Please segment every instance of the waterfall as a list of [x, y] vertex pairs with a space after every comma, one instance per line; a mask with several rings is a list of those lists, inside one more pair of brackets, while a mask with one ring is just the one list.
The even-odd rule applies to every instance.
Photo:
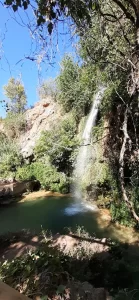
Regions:
[[82, 198], [81, 196], [82, 184], [84, 176], [87, 171], [87, 167], [91, 158], [93, 158], [92, 148], [91, 143], [92, 129], [95, 125], [98, 113], [99, 106], [101, 102], [102, 97], [105, 90], [105, 87], [100, 86], [98, 91], [95, 95], [92, 107], [85, 126], [82, 136], [82, 141], [79, 152], [77, 158], [75, 166], [74, 175], [76, 179], [75, 178], [74, 188], [74, 192], [75, 198], [81, 199]]
[[98, 92], [95, 94], [93, 104], [89, 115], [82, 135], [82, 140], [78, 155], [76, 161], [74, 172], [73, 177], [74, 175], [74, 184], [72, 187], [72, 192], [74, 196], [74, 198], [78, 200], [70, 206], [65, 209], [65, 214], [68, 215], [75, 215], [79, 213], [83, 213], [89, 210], [95, 211], [98, 209], [97, 206], [92, 204], [90, 205], [84, 201], [81, 200], [83, 200], [82, 193], [82, 183], [85, 175], [86, 175], [90, 159], [95, 159], [95, 152], [93, 156], [93, 151], [91, 143], [92, 131], [93, 126], [95, 126], [96, 121], [98, 113], [99, 106], [101, 102], [103, 95], [104, 92], [106, 88], [102, 86], [98, 88]]

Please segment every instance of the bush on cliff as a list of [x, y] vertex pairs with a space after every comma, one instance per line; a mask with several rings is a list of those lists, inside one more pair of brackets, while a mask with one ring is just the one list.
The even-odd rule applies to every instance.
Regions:
[[76, 136], [76, 124], [75, 120], [73, 116], [69, 116], [65, 119], [59, 124], [55, 126], [50, 130], [52, 131], [44, 131], [41, 136], [36, 145], [35, 149], [36, 159], [40, 160], [45, 162], [48, 157], [49, 159], [51, 164], [55, 167], [56, 167], [59, 172], [63, 172], [68, 175], [69, 175], [72, 169], [73, 157], [73, 153], [76, 148], [78, 144], [78, 142]]
[[16, 170], [22, 163], [22, 156], [19, 151], [17, 144], [12, 140], [7, 137], [3, 134], [1, 132], [0, 137], [0, 177], [5, 178], [12, 176], [10, 175], [15, 175]]
[[57, 171], [57, 169], [49, 164], [48, 165], [41, 162], [35, 162], [30, 165], [24, 165], [23, 167], [19, 167], [17, 170], [16, 175], [16, 179], [21, 180], [30, 180], [35, 179], [39, 181], [41, 185], [41, 187], [47, 190], [49, 190], [62, 193], [67, 193], [69, 190], [69, 180], [64, 173], [60, 172]]
[[58, 101], [63, 108], [64, 111], [67, 112], [74, 111], [75, 115], [79, 122], [79, 118], [85, 115], [89, 112], [92, 101], [93, 93], [96, 87], [96, 83], [95, 76], [91, 75], [94, 74], [94, 70], [89, 65], [88, 67], [84, 66], [84, 65], [80, 67], [79, 64], [75, 63], [72, 57], [68, 56], [66, 56], [63, 60], [61, 64], [61, 70], [60, 74], [57, 78], [58, 92], [59, 90], [58, 97]]

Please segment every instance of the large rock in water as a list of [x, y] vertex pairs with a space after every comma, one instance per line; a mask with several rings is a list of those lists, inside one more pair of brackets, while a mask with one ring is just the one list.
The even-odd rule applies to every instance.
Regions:
[[0, 182], [0, 204], [10, 204], [8, 203], [13, 202], [13, 197], [16, 197], [23, 194], [25, 192], [29, 190], [30, 191], [36, 190], [40, 188], [40, 186], [39, 182], [34, 180], [35, 181], [26, 181], [18, 182], [12, 181], [14, 182], [6, 181]]
[[52, 125], [56, 124], [57, 122], [61, 117], [60, 109], [58, 105], [51, 97], [47, 97], [47, 98], [37, 102], [33, 108], [29, 109], [25, 112], [26, 126], [26, 131], [20, 135], [19, 146], [21, 150], [21, 153], [25, 159], [29, 157], [33, 154], [33, 150], [37, 140], [39, 139], [42, 131], [51, 129]]

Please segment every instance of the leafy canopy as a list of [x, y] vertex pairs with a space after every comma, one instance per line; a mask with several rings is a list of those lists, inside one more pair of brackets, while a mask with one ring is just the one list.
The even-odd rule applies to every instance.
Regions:
[[89, 23], [90, 21], [90, 16], [89, 12], [92, 8], [93, 7], [92, 2], [92, 0], [71, 0], [73, 1], [65, 0], [52, 0], [54, 1], [48, 0], [35, 0], [35, 4], [28, 0], [17, 0], [19, 1], [11, 0], [7, 0], [3, 3], [8, 6], [11, 6], [14, 12], [15, 12], [21, 7], [25, 10], [30, 6], [31, 6], [33, 10], [37, 20], [37, 24], [38, 26], [42, 25], [46, 22], [49, 34], [51, 34], [53, 30], [54, 26], [63, 16], [64, 15], [68, 16], [72, 16], [73, 20], [77, 20], [80, 25], [84, 26], [85, 23]]
[[25, 109], [27, 102], [27, 98], [25, 92], [24, 87], [20, 79], [10, 78], [7, 84], [7, 85], [4, 86], [4, 93], [8, 99], [6, 102], [7, 111], [11, 113], [18, 114], [18, 113], [22, 113], [26, 110]]
[[76, 133], [76, 123], [74, 119], [69, 117], [68, 118], [62, 121], [59, 126], [54, 126], [51, 131], [46, 131], [42, 133], [42, 135], [36, 145], [35, 150], [36, 157], [42, 161], [43, 159], [45, 162], [46, 156], [49, 157], [50, 163], [56, 167], [59, 171], [63, 171], [67, 174], [71, 168], [72, 162], [72, 153], [77, 146], [78, 143], [75, 135]]
[[65, 174], [61, 172], [58, 172], [56, 168], [49, 163], [47, 161], [46, 163], [39, 161], [37, 161], [29, 165], [25, 165], [21, 167], [19, 166], [16, 173], [16, 179], [19, 180], [30, 180], [37, 179], [40, 183], [42, 188], [44, 189], [62, 193], [67, 193], [69, 188], [69, 183]]
[[38, 91], [40, 99], [43, 99], [50, 96], [50, 98], [51, 96], [53, 100], [56, 100], [57, 94], [58, 90], [57, 92], [57, 87], [56, 80], [52, 78], [50, 78], [48, 79], [43, 81], [42, 84], [40, 84]]
[[60, 74], [57, 79], [58, 88], [59, 92], [58, 101], [62, 106], [65, 112], [69, 112], [73, 110], [76, 116], [80, 117], [86, 114], [89, 110], [92, 103], [93, 91], [94, 93], [95, 87], [95, 76], [94, 68], [84, 66], [84, 65], [80, 67], [77, 63], [76, 64], [70, 56], [66, 56], [63, 60], [61, 64], [61, 70]]
[[2, 133], [0, 133], [0, 177], [5, 177], [5, 178], [11, 174], [9, 173], [15, 172], [18, 166], [20, 166], [22, 163], [22, 157], [20, 153], [17, 145], [15, 142], [15, 140], [12, 140], [7, 137]]

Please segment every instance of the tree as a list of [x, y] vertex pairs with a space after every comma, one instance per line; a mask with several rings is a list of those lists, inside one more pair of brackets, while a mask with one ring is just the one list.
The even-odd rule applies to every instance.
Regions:
[[3, 2], [5, 3], [4, 4], [9, 7], [10, 5], [15, 13], [21, 6], [25, 11], [30, 5], [33, 10], [34, 10], [34, 14], [36, 17], [38, 26], [42, 26], [46, 23], [48, 30], [49, 34], [51, 34], [57, 22], [61, 21], [61, 19], [64, 15], [68, 16], [72, 16], [73, 20], [80, 26], [84, 27], [85, 24], [89, 23], [91, 19], [89, 13], [92, 9], [92, 3], [95, 1], [89, 0], [57, 0], [59, 1], [43, 0], [35, 1], [35, 5], [28, 0], [15, 1], [13, 0], [7, 0]]
[[19, 151], [18, 146], [15, 141], [10, 139], [2, 133], [0, 133], [0, 177], [6, 178], [6, 177], [15, 174], [16, 171], [18, 166], [21, 166], [22, 162], [22, 156]]
[[57, 78], [58, 90], [59, 92], [58, 97], [58, 101], [62, 106], [65, 112], [69, 112], [69, 111], [73, 110], [75, 115], [79, 120], [81, 116], [86, 115], [89, 111], [92, 104], [92, 101], [93, 93], [96, 87], [96, 82], [94, 69], [93, 68], [84, 66], [84, 65], [80, 66], [75, 62], [73, 60], [70, 56], [66, 56], [63, 60], [61, 64], [61, 69], [60, 74]]
[[[139, 91], [139, 8], [138, 1], [131, 0], [131, 1], [108, 0], [104, 1], [99, 1], [97, 7], [97, 13], [93, 18], [95, 24], [93, 27], [93, 21], [87, 45], [85, 39], [86, 33], [84, 36], [86, 51], [87, 55], [93, 63], [97, 63], [103, 74], [105, 74], [105, 79], [109, 84], [113, 84], [113, 102], [117, 99], [117, 103], [113, 103], [113, 108], [115, 111], [114, 122], [117, 135], [113, 133], [116, 143], [117, 161], [119, 168], [119, 183], [123, 199], [136, 221], [139, 222], [139, 212], [138, 208], [139, 198], [135, 197], [132, 197], [134, 189], [137, 189], [139, 174], [138, 168], [139, 164], [139, 160], [138, 151], [139, 147], [138, 143], [139, 133], [139, 117], [137, 113], [138, 109]], [[98, 32], [101, 39], [97, 41]], [[127, 181], [126, 174], [128, 174], [128, 179]], [[113, 145], [111, 149], [115, 150]], [[97, 34], [94, 33], [96, 29]], [[116, 116], [118, 117], [116, 122]]]
[[27, 103], [26, 98], [27, 100], [26, 96], [23, 84], [22, 84], [21, 80], [12, 78], [10, 78], [7, 85], [4, 86], [4, 93], [8, 99], [7, 101], [6, 99], [6, 105], [7, 111], [11, 113], [18, 114], [22, 113], [25, 111], [25, 107]]
[[47, 79], [49, 80], [45, 80], [41, 83], [43, 84], [40, 84], [38, 91], [40, 99], [44, 99], [48, 97], [52, 97], [55, 101], [56, 100], [57, 94], [58, 90], [57, 92], [57, 87], [55, 79], [51, 78]]
[[[100, 39], [105, 36], [111, 46], [115, 47], [115, 41], [118, 36], [125, 42], [125, 48], [128, 44], [129, 54], [116, 47], [117, 55], [121, 55], [127, 66], [130, 70], [130, 77], [128, 90], [130, 95], [135, 94], [139, 89], [139, 80], [138, 76], [139, 72], [139, 9], [138, 0], [98, 0], [78, 0], [74, 1], [62, 0], [55, 1], [47, 0], [40, 0], [36, 2], [35, 8], [29, 0], [16, 2], [13, 0], [7, 0], [3, 3], [8, 6], [12, 6], [15, 13], [21, 6], [25, 11], [30, 4], [34, 10], [37, 21], [38, 26], [42, 27], [45, 23], [47, 25], [49, 34], [51, 34], [57, 22], [61, 21], [60, 17], [64, 16], [68, 17], [69, 16], [73, 19], [78, 28], [78, 32], [82, 37], [84, 34], [94, 23], [94, 18], [96, 15], [99, 17], [101, 32]], [[110, 32], [108, 28], [109, 24], [112, 24], [113, 29]], [[117, 35], [112, 34], [116, 31]], [[107, 50], [102, 47], [103, 51]]]

